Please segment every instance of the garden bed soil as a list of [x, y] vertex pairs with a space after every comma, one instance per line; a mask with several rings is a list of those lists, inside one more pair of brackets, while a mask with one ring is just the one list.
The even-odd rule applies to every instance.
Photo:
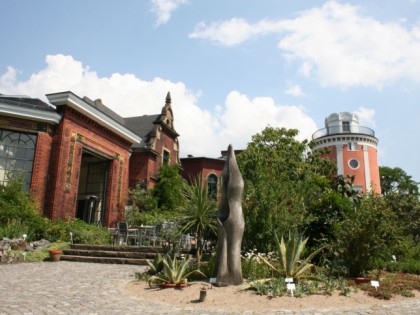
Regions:
[[[130, 295], [142, 298], [150, 302], [168, 304], [180, 307], [196, 307], [201, 309], [214, 310], [223, 310], [227, 312], [239, 312], [248, 310], [252, 310], [256, 312], [262, 312], [278, 310], [326, 309], [324, 308], [337, 309], [347, 309], [363, 307], [373, 307], [388, 304], [395, 304], [405, 301], [420, 300], [420, 292], [414, 290], [415, 297], [411, 298], [407, 298], [400, 296], [393, 297], [391, 300], [381, 300], [368, 296], [364, 291], [354, 292], [352, 291], [349, 297], [341, 296], [340, 292], [336, 292], [331, 296], [313, 295], [300, 298], [284, 297], [278, 297], [270, 298], [266, 296], [257, 295], [255, 291], [245, 290], [241, 290], [242, 286], [214, 287], [211, 290], [209, 283], [199, 282], [191, 283], [189, 286], [182, 289], [175, 289], [171, 288], [163, 289], [156, 287], [150, 288], [146, 282], [133, 281], [126, 285], [126, 293]], [[199, 302], [200, 291], [203, 286], [208, 286], [206, 298], [204, 302]]]

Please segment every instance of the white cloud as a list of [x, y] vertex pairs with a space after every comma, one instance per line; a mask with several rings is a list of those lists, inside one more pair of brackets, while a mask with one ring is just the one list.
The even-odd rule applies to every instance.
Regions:
[[173, 11], [175, 10], [181, 5], [185, 4], [188, 0], [151, 0], [151, 7], [152, 5], [151, 11], [157, 15], [156, 27], [162, 24], [166, 24], [170, 19]]
[[190, 33], [189, 36], [191, 38], [204, 39], [227, 46], [232, 46], [237, 45], [249, 39], [254, 36], [280, 31], [281, 31], [281, 23], [277, 23], [269, 20], [263, 20], [255, 24], [249, 24], [246, 20], [239, 18], [232, 18], [231, 20], [222, 22], [213, 22], [211, 25], [207, 26], [205, 22], [201, 22], [196, 25], [194, 32]]
[[286, 94], [298, 97], [300, 96], [304, 96], [304, 94], [300, 86], [298, 85], [294, 85], [290, 87], [285, 91]]
[[229, 92], [223, 105], [216, 105], [213, 113], [197, 106], [199, 96], [202, 92], [193, 93], [181, 82], [173, 82], [160, 78], [155, 78], [151, 81], [145, 81], [132, 74], [125, 74], [115, 73], [108, 77], [98, 77], [98, 74], [70, 56], [58, 55], [47, 55], [46, 60], [46, 67], [40, 71], [31, 75], [27, 81], [19, 81], [16, 70], [11, 67], [0, 77], [0, 93], [7, 94], [22, 94], [46, 100], [45, 94], [67, 91], [71, 91], [80, 97], [87, 96], [92, 99], [100, 98], [104, 104], [123, 117], [138, 116], [145, 114], [155, 114], [160, 112], [165, 102], [166, 93], [170, 90], [175, 119], [175, 127], [180, 136], [180, 147], [182, 157], [187, 155], [215, 157], [219, 156], [221, 150], [225, 150], [229, 144], [233, 144], [234, 148], [243, 149], [255, 133], [259, 132], [267, 126], [295, 128], [300, 130], [300, 139], [307, 138], [317, 129], [314, 122], [301, 107], [276, 104], [272, 98], [266, 97], [257, 97], [251, 100], [245, 95], [235, 91]]
[[375, 109], [370, 108], [360, 107], [355, 112], [359, 117], [359, 119], [360, 125], [365, 126], [369, 126], [373, 127], [375, 126], [375, 122], [374, 118], [375, 114]]
[[229, 21], [214, 23], [207, 27], [204, 22], [198, 25], [190, 37], [208, 40], [228, 46], [237, 45], [253, 37], [271, 33], [279, 33], [284, 34], [277, 46], [282, 50], [287, 61], [298, 63], [300, 71], [305, 77], [316, 76], [322, 85], [331, 86], [338, 86], [344, 88], [354, 86], [367, 86], [381, 88], [387, 83], [403, 78], [420, 80], [420, 28], [415, 26], [409, 29], [396, 22], [381, 22], [371, 17], [361, 15], [359, 7], [348, 4], [341, 4], [334, 1], [328, 1], [321, 7], [300, 12], [294, 19], [276, 21], [272, 20], [265, 20], [252, 24], [242, 19], [234, 18]]

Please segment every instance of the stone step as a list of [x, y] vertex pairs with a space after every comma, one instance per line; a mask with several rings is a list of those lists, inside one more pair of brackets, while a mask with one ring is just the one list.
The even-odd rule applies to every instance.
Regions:
[[163, 248], [161, 247], [138, 246], [124, 246], [102, 245], [97, 245], [75, 244], [71, 244], [70, 247], [71, 249], [80, 250], [90, 250], [95, 251], [93, 250], [104, 251], [129, 252], [131, 252], [155, 253], [163, 252]]
[[100, 257], [122, 258], [145, 259], [149, 259], [153, 260], [157, 254], [156, 252], [131, 251], [120, 251], [110, 250], [112, 251], [107, 250], [77, 249], [65, 249], [62, 251], [64, 256], [77, 256]]
[[122, 264], [143, 265], [147, 265], [146, 260], [146, 259], [125, 258], [107, 257], [100, 257], [82, 256], [66, 255], [62, 255], [61, 258], [62, 261], [73, 261], [80, 262], [97, 263], [118, 264]]

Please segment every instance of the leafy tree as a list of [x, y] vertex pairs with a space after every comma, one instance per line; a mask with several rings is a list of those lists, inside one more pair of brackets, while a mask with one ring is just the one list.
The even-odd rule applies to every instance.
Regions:
[[374, 268], [377, 261], [380, 260], [390, 261], [393, 249], [398, 245], [401, 234], [401, 230], [397, 223], [395, 215], [389, 208], [383, 198], [373, 193], [368, 193], [363, 196], [360, 206], [353, 207], [353, 210], [346, 212], [343, 220], [335, 222], [334, 231], [336, 241], [334, 245], [338, 255], [343, 259], [348, 271], [351, 276], [358, 276]]
[[354, 189], [353, 185], [355, 177], [349, 175], [345, 176], [341, 175], [339, 175], [335, 177], [333, 181], [334, 189], [344, 197], [348, 199], [354, 205], [356, 205], [360, 203], [361, 199], [361, 193], [358, 191]]
[[353, 206], [351, 200], [345, 197], [340, 193], [334, 190], [327, 190], [317, 199], [310, 204], [309, 211], [312, 217], [312, 221], [309, 224], [306, 230], [310, 238], [308, 243], [309, 247], [317, 247], [321, 244], [331, 244], [335, 242], [334, 227], [337, 223], [342, 221]]
[[171, 222], [178, 218], [178, 212], [172, 209], [162, 208], [163, 209], [158, 208], [158, 202], [157, 198], [153, 194], [153, 190], [151, 189], [147, 190], [141, 182], [137, 183], [135, 188], [129, 189], [129, 202], [132, 207], [125, 212], [125, 219], [131, 226], [150, 225], [155, 225], [162, 222], [167, 221]]
[[379, 168], [381, 184], [381, 191], [383, 195], [386, 195], [393, 192], [407, 195], [410, 194], [415, 195], [418, 197], [420, 196], [419, 191], [418, 184], [420, 183], [414, 181], [411, 176], [406, 173], [405, 171], [398, 167], [393, 168], [384, 166]]
[[157, 182], [152, 191], [152, 194], [157, 200], [158, 207], [161, 209], [174, 211], [182, 205], [183, 200], [183, 193], [182, 189], [184, 181], [181, 175], [178, 166], [174, 165], [162, 165], [162, 166], [158, 174]]
[[268, 251], [273, 245], [273, 230], [280, 234], [285, 234], [290, 230], [300, 230], [313, 219], [308, 211], [309, 205], [321, 195], [330, 182], [326, 175], [330, 174], [335, 167], [329, 160], [321, 158], [322, 152], [310, 152], [311, 144], [305, 140], [301, 142], [295, 139], [298, 134], [298, 130], [268, 127], [259, 134], [254, 135], [246, 150], [240, 153], [237, 158], [245, 183], [243, 208], [246, 225], [244, 236], [244, 246], [250, 248], [255, 247], [263, 251]]
[[133, 211], [152, 211], [157, 209], [157, 202], [156, 198], [152, 195], [152, 190], [148, 190], [143, 186], [141, 182], [138, 182], [134, 188], [130, 188], [128, 192], [129, 197], [129, 201], [132, 207], [133, 207]]
[[411, 236], [416, 243], [420, 243], [420, 202], [419, 198], [415, 195], [407, 195], [395, 192], [391, 192], [384, 196], [384, 199], [389, 207], [393, 211], [397, 218], [401, 227], [402, 227], [406, 236]]
[[196, 235], [197, 239], [197, 248], [196, 255], [198, 262], [200, 262], [203, 250], [203, 241], [206, 231], [215, 234], [217, 230], [216, 220], [217, 210], [217, 203], [209, 198], [207, 186], [202, 184], [201, 175], [197, 178], [193, 179], [191, 185], [185, 183], [183, 187], [184, 189], [185, 202], [181, 208], [184, 216], [182, 220], [183, 226], [181, 230], [182, 233], [192, 233]]
[[420, 240], [420, 195], [418, 185], [418, 183], [414, 181], [410, 175], [400, 168], [380, 167], [381, 189], [387, 204], [397, 217], [399, 224], [403, 227], [405, 236], [411, 236], [414, 241], [418, 243]]

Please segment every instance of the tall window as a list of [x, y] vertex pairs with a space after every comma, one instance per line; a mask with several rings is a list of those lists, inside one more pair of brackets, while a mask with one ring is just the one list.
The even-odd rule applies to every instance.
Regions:
[[22, 176], [25, 184], [26, 190], [29, 190], [31, 180], [36, 141], [37, 136], [36, 135], [4, 130], [0, 129], [0, 183], [6, 185], [7, 185], [8, 181], [17, 177]]
[[351, 151], [358, 151], [358, 146], [357, 142], [349, 142], [348, 145], [348, 150]]
[[208, 195], [209, 199], [213, 200], [217, 200], [217, 185], [218, 179], [216, 175], [212, 174], [210, 175], [209, 175], [207, 180], [208, 190]]
[[165, 150], [163, 152], [163, 159], [162, 161], [163, 165], [168, 165], [168, 163], [169, 165], [170, 155], [169, 151]]

